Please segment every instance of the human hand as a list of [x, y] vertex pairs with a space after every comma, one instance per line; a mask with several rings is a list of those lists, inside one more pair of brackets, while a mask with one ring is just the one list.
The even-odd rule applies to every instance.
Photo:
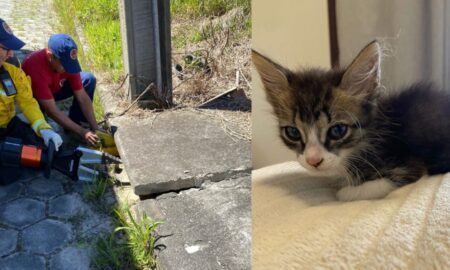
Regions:
[[84, 140], [91, 146], [94, 147], [98, 144], [99, 139], [97, 135], [93, 132], [89, 130], [85, 130], [84, 134], [83, 135]]
[[41, 129], [40, 132], [46, 146], [48, 147], [50, 139], [51, 140], [52, 140], [55, 146], [55, 150], [58, 151], [59, 147], [61, 146], [63, 141], [59, 134], [58, 134], [51, 129]]

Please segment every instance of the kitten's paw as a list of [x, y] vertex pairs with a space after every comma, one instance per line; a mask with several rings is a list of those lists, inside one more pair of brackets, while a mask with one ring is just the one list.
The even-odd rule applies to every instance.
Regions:
[[347, 186], [339, 190], [336, 195], [339, 201], [348, 201], [363, 200], [378, 199], [383, 198], [392, 191], [397, 188], [390, 180], [383, 178], [379, 179], [365, 182], [363, 184], [356, 186]]
[[343, 188], [342, 188], [337, 192], [336, 196], [339, 201], [345, 201], [343, 202], [356, 200], [355, 194], [355, 190], [357, 190], [357, 187], [351, 186], [347, 186]]

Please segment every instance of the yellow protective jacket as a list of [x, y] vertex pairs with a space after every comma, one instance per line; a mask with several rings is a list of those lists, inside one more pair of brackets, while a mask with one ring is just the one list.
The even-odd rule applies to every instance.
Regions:
[[17, 91], [17, 95], [7, 96], [2, 84], [0, 82], [0, 127], [6, 127], [10, 121], [15, 115], [15, 108], [14, 101], [16, 102], [20, 109], [31, 124], [31, 126], [38, 136], [40, 136], [40, 129], [48, 129], [52, 127], [46, 122], [44, 117], [37, 102], [32, 95], [31, 82], [23, 71], [15, 66], [4, 62], [3, 66], [9, 73], [15, 85]]

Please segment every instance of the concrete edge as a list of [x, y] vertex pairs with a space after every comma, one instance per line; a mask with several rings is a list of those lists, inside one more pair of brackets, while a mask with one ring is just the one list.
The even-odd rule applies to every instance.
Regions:
[[242, 168], [232, 169], [224, 172], [210, 173], [203, 175], [197, 176], [181, 179], [175, 179], [168, 183], [158, 183], [142, 185], [134, 185], [132, 178], [130, 178], [130, 181], [134, 187], [135, 194], [140, 196], [147, 195], [156, 195], [161, 193], [165, 193], [169, 192], [178, 191], [185, 189], [193, 188], [197, 188], [207, 181], [215, 182], [219, 182], [225, 179], [234, 178], [251, 173], [251, 167]]

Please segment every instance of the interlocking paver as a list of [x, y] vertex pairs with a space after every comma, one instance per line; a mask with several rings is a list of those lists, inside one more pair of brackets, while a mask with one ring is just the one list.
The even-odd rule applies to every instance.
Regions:
[[75, 193], [70, 194], [66, 194], [56, 198], [52, 199], [49, 203], [49, 215], [55, 217], [62, 219], [68, 219], [84, 213], [87, 211], [88, 207], [83, 201], [80, 195]]
[[46, 219], [28, 228], [23, 231], [23, 249], [25, 250], [34, 252], [42, 254], [48, 254], [65, 245], [71, 240], [72, 236], [72, 230], [71, 225], [58, 221], [54, 220]]
[[46, 179], [42, 177], [36, 179], [31, 182], [27, 189], [27, 194], [32, 196], [36, 196], [47, 199], [61, 194], [65, 191], [64, 190], [62, 185], [60, 181], [55, 181], [52, 179]]
[[44, 257], [32, 254], [26, 253], [16, 254], [12, 255], [0, 260], [0, 265], [2, 270], [44, 270], [46, 269], [45, 265], [45, 261]]
[[12, 252], [16, 249], [18, 237], [18, 232], [14, 230], [8, 230], [0, 229], [0, 257], [8, 254]]
[[13, 227], [18, 228], [23, 228], [41, 219], [45, 216], [45, 203], [34, 199], [25, 198], [21, 198], [4, 205], [0, 209], [0, 223]]
[[23, 188], [23, 186], [21, 183], [17, 182], [16, 182], [2, 188], [0, 188], [0, 203], [4, 203], [8, 201], [10, 201], [19, 197], [20, 193]]
[[90, 269], [89, 266], [90, 263], [89, 250], [76, 247], [69, 247], [64, 249], [53, 257], [53, 258], [50, 262], [50, 269], [79, 270], [86, 270]]
[[55, 31], [55, 29], [58, 24], [58, 18], [55, 13], [52, 5], [54, 1], [50, 0], [43, 0], [39, 1], [35, 0], [30, 0], [25, 2], [18, 0], [1, 0], [2, 8], [4, 3], [11, 2], [11, 4], [7, 6], [7, 11], [0, 13], [7, 21], [16, 35], [21, 38], [26, 42], [25, 48], [34, 49], [45, 47], [48, 39]]
[[100, 214], [92, 210], [88, 210], [88, 211], [84, 213], [85, 217], [81, 220], [80, 225], [80, 232], [83, 236], [88, 237], [94, 236], [98, 234], [103, 233], [106, 231], [110, 230], [111, 226], [112, 226], [110, 218], [109, 220], [106, 215], [102, 214]]

